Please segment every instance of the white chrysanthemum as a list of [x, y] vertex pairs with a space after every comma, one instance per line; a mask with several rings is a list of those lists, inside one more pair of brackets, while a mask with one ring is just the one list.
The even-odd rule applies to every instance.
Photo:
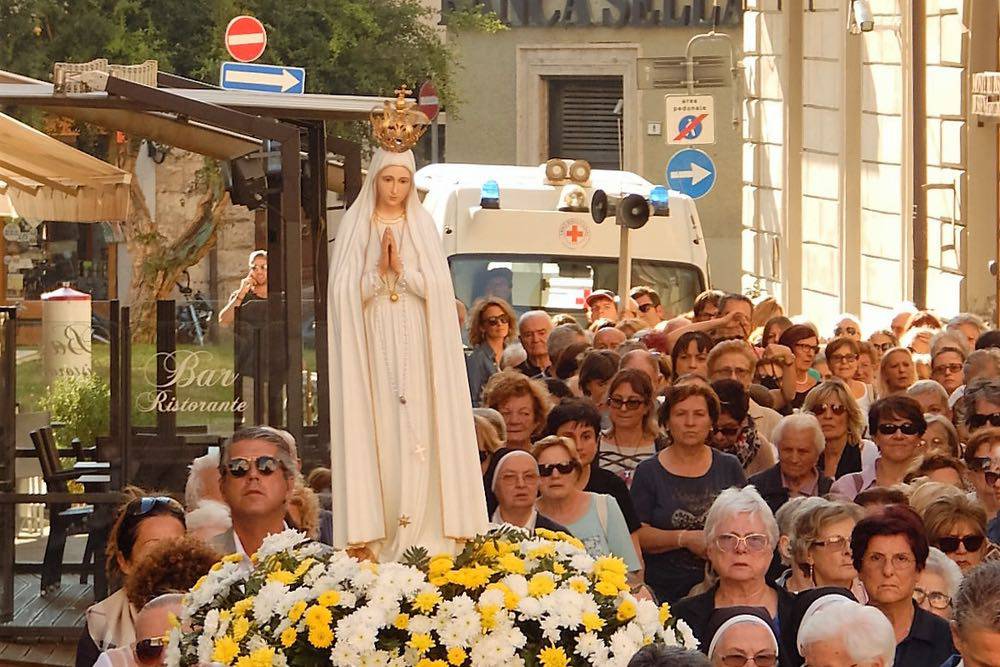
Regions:
[[551, 616], [546, 616], [541, 619], [539, 623], [544, 639], [550, 643], [555, 644], [559, 642], [561, 631], [560, 623], [558, 618]]
[[576, 571], [588, 574], [592, 572], [596, 561], [590, 556], [584, 552], [578, 552], [569, 557], [569, 567]]
[[625, 656], [629, 659], [642, 647], [642, 637], [640, 631], [638, 639], [628, 629], [634, 624], [629, 624], [617, 630], [612, 635], [609, 642], [611, 655], [616, 659], [620, 659]]
[[[584, 632], [577, 636], [575, 653], [586, 659], [594, 657], [603, 650], [604, 657], [607, 655], [607, 648], [605, 644], [595, 632]], [[591, 660], [592, 665], [595, 662]]]
[[180, 646], [181, 638], [181, 633], [180, 628], [174, 627], [169, 632], [169, 642], [166, 648], [165, 655], [165, 664], [171, 667], [179, 667], [181, 658], [181, 650]]
[[433, 627], [433, 623], [430, 617], [423, 615], [414, 615], [409, 619], [408, 629], [411, 634], [429, 634]]
[[517, 574], [512, 574], [505, 577], [502, 581], [510, 590], [520, 598], [522, 598], [528, 595], [528, 584], [527, 580], [524, 576]]
[[256, 554], [258, 561], [262, 561], [273, 555], [289, 551], [294, 547], [300, 543], [309, 540], [305, 533], [292, 529], [288, 529], [279, 533], [271, 534], [264, 538], [260, 548], [257, 550]]
[[219, 627], [219, 610], [215, 609], [211, 609], [206, 615], [204, 620], [203, 631], [206, 634], [210, 636], [214, 636]]
[[341, 641], [337, 641], [331, 652], [330, 660], [332, 665], [339, 667], [354, 667], [360, 659], [360, 654], [352, 649], [346, 642]]
[[542, 612], [542, 607], [541, 603], [538, 599], [531, 597], [523, 597], [518, 601], [517, 610], [524, 616], [533, 619], [538, 618]]
[[699, 649], [700, 644], [689, 625], [682, 619], [678, 619], [676, 623], [676, 629], [680, 632], [682, 645], [686, 648], [691, 649]]
[[201, 635], [198, 639], [197, 646], [197, 654], [199, 663], [206, 664], [210, 664], [213, 660], [211, 658], [214, 646], [211, 638], [205, 635]]
[[289, 591], [287, 586], [277, 581], [269, 581], [258, 592], [254, 599], [253, 610], [254, 619], [261, 625], [266, 624], [275, 613], [276, 609], [283, 598], [287, 596]]
[[491, 589], [483, 592], [479, 598], [479, 607], [490, 606], [502, 607], [504, 603], [504, 592], [497, 589]]
[[659, 609], [654, 603], [648, 600], [639, 600], [636, 605], [637, 613], [635, 621], [639, 625], [646, 636], [654, 636], [662, 627], [659, 621]]

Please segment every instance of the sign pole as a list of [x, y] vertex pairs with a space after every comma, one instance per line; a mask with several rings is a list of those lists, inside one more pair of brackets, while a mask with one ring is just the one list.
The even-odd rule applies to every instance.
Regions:
[[439, 151], [438, 144], [439, 140], [438, 131], [439, 124], [437, 115], [435, 116], [431, 124], [431, 163], [435, 164], [439, 162]]
[[629, 243], [630, 227], [618, 221], [620, 228], [620, 235], [618, 275], [619, 318], [624, 313], [630, 288], [631, 280], [631, 261]]

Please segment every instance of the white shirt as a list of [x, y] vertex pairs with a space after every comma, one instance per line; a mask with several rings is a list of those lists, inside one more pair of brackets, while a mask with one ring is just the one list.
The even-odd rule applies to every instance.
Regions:
[[[252, 563], [241, 541], [237, 532], [234, 527], [233, 532], [233, 536], [235, 548], [235, 553], [240, 555], [242, 558], [241, 567], [245, 567], [247, 571], [252, 570]], [[282, 531], [288, 530], [289, 526], [283, 521]]]

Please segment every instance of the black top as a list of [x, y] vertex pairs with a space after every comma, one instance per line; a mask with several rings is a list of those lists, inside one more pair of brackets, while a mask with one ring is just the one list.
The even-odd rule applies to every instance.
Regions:
[[623, 480], [613, 473], [598, 466], [595, 461], [591, 466], [589, 481], [583, 491], [611, 495], [616, 499], [621, 510], [630, 533], [635, 533], [641, 526], [641, 522], [635, 508], [628, 488]]
[[534, 378], [542, 376], [544, 370], [531, 363], [530, 360], [526, 360], [515, 368], [523, 374], [530, 378]]
[[[852, 443], [848, 442], [844, 448], [838, 463], [834, 479], [838, 479], [847, 474], [861, 472], [862, 468], [861, 449], [861, 443]], [[824, 454], [821, 453], [818, 463], [819, 470], [825, 470], [825, 461]]]
[[[717, 584], [707, 592], [680, 600], [672, 606], [673, 615], [686, 621], [699, 641], [699, 649], [706, 654], [712, 638], [709, 634], [710, 630], [710, 621], [716, 609], [715, 600], [719, 585]], [[781, 637], [780, 628], [783, 619], [790, 619], [795, 599], [794, 595], [768, 581], [767, 585], [777, 592], [777, 613], [773, 620], [774, 624], [772, 628], [776, 637]], [[789, 667], [795, 663], [786, 660], [787, 652], [780, 646], [779, 651], [779, 664], [783, 667]], [[906, 663], [896, 663], [901, 665]]]
[[915, 615], [908, 634], [897, 646], [894, 664], [907, 667], [939, 667], [955, 653], [950, 628], [947, 621], [917, 606], [914, 601]]
[[[239, 305], [237, 311], [234, 334], [236, 349], [236, 370], [243, 377], [258, 377], [256, 366], [255, 340], [259, 331], [262, 348], [267, 350], [267, 300], [257, 295], [253, 290], [249, 290]], [[264, 359], [265, 365], [267, 358], [266, 353]]]
[[[789, 500], [789, 493], [782, 483], [780, 463], [770, 468], [750, 477], [748, 483], [754, 485], [760, 494], [774, 513]], [[820, 474], [817, 487], [818, 495], [822, 496], [828, 493], [834, 481]]]
[[78, 642], [75, 660], [75, 667], [92, 667], [99, 657], [101, 652], [94, 641], [90, 633], [88, 625], [85, 623], [81, 636]]

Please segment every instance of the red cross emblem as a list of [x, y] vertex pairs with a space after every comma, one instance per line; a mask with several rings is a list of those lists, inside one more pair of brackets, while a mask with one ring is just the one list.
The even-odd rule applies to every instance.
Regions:
[[571, 249], [576, 250], [583, 247], [588, 243], [590, 236], [590, 231], [585, 223], [578, 219], [569, 219], [562, 222], [559, 229], [559, 235], [563, 245]]
[[581, 306], [585, 306], [587, 299], [591, 293], [591, 289], [583, 289], [583, 296], [576, 299], [576, 304]]
[[579, 240], [579, 239], [585, 235], [583, 231], [574, 223], [564, 234], [570, 239], [571, 243], [576, 244]]

